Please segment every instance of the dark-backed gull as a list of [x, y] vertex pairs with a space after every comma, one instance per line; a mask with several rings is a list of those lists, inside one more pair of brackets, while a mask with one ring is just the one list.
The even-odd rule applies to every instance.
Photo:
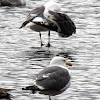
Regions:
[[69, 71], [66, 65], [72, 66], [72, 64], [68, 62], [66, 62], [66, 59], [62, 57], [57, 56], [55, 57], [51, 60], [50, 65], [43, 70], [39, 73], [33, 86], [29, 86], [25, 88], [21, 89], [24, 90], [32, 90], [33, 94], [34, 93], [37, 91], [41, 94], [49, 95], [49, 100], [51, 100], [50, 97], [51, 96], [57, 95], [63, 92], [70, 86], [70, 82], [71, 78]]

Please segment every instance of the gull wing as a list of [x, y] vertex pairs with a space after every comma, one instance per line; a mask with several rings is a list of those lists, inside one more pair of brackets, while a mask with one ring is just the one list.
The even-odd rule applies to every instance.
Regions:
[[59, 67], [53, 66], [54, 67], [49, 67], [45, 69], [41, 72], [40, 73], [37, 78], [36, 82], [37, 86], [41, 86], [42, 87], [46, 90], [59, 90], [65, 87], [68, 82], [69, 82], [70, 78], [69, 72], [65, 69]]
[[61, 37], [68, 37], [74, 33], [76, 33], [76, 27], [74, 23], [69, 17], [67, 14], [59, 13], [51, 11], [49, 11], [54, 17], [53, 21], [54, 20], [55, 20], [61, 29], [61, 33], [60, 31], [59, 34]]
[[[68, 15], [62, 13], [52, 12], [54, 11], [49, 11], [51, 15], [52, 14], [53, 15], [53, 19], [51, 20], [53, 20], [59, 25], [57, 26], [56, 24], [55, 26], [55, 24], [51, 22], [47, 23], [47, 22], [42, 23], [44, 22], [40, 23], [42, 22], [36, 22], [36, 24], [37, 24], [44, 27], [57, 32], [59, 33], [59, 36], [64, 37], [68, 37], [74, 33], [76, 33], [76, 27], [72, 20], [68, 17]], [[60, 30], [60, 32], [58, 28], [58, 27], [59, 26]]]
[[42, 17], [43, 19], [43, 13], [45, 8], [43, 7], [45, 6], [40, 6], [42, 7], [38, 7], [32, 10], [28, 15], [25, 22], [24, 21], [20, 28], [25, 27], [30, 21], [31, 23], [33, 19], [37, 17]]

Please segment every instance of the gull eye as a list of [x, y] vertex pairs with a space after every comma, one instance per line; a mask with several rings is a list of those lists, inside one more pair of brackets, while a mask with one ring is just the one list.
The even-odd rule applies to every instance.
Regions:
[[47, 17], [50, 18], [50, 16]]
[[65, 58], [63, 61], [66, 62]]

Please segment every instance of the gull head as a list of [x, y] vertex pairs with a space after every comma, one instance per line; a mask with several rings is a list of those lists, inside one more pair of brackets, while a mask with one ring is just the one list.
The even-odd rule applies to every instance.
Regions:
[[50, 66], [54, 65], [59, 66], [66, 67], [66, 65], [72, 66], [72, 65], [69, 61], [68, 63], [64, 57], [57, 56], [53, 58], [50, 63]]

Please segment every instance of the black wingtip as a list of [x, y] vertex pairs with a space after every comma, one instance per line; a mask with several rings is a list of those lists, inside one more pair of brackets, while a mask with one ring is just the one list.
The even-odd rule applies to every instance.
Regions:
[[18, 28], [20, 29], [26, 26], [29, 22], [30, 21], [26, 21]]
[[29, 87], [22, 88], [22, 90], [33, 90], [35, 88], [32, 86], [27, 86]]
[[18, 28], [20, 29], [26, 26], [23, 24]]
[[31, 86], [28, 86], [24, 88], [21, 89], [23, 90], [35, 90], [33, 91], [37, 90], [41, 90], [36, 86], [35, 85]]
[[19, 27], [19, 29], [23, 28], [21, 27], [23, 26]]

